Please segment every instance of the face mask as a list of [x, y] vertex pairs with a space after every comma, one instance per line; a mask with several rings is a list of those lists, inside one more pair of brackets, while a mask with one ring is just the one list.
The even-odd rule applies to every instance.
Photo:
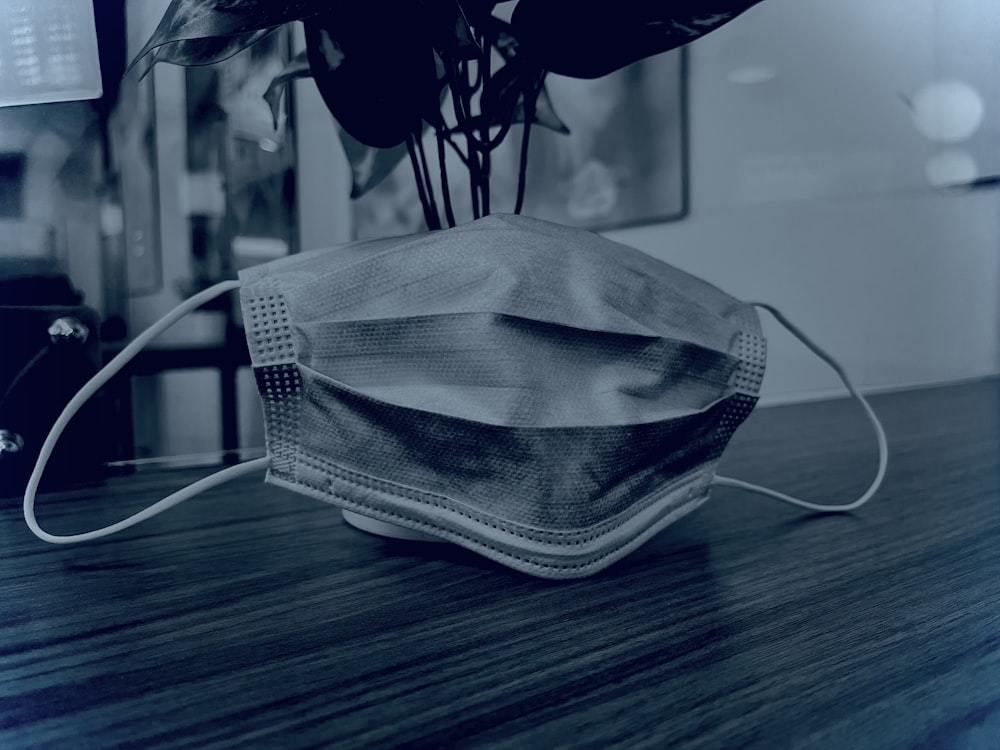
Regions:
[[[235, 476], [268, 467], [267, 481], [359, 514], [458, 544], [519, 571], [547, 578], [581, 578], [607, 567], [707, 500], [713, 485], [738, 486], [816, 511], [846, 511], [859, 507], [876, 492], [886, 469], [887, 446], [879, 421], [839, 366], [771, 307], [741, 302], [709, 284], [640, 252], [588, 232], [518, 216], [491, 216], [458, 228], [408, 237], [367, 241], [291, 256], [241, 272], [239, 282], [226, 282], [190, 299], [135, 340], [71, 401], [46, 440], [25, 496], [25, 517], [31, 529], [46, 542], [74, 542], [114, 533]], [[219, 472], [110, 527], [74, 536], [54, 536], [42, 531], [34, 520], [33, 500], [48, 454], [73, 412], [154, 336], [208, 299], [238, 287], [256, 382], [263, 405], [268, 456]], [[850, 504], [824, 507], [714, 473], [732, 433], [755, 407], [767, 356], [756, 307], [766, 309], [836, 370], [875, 425], [880, 455], [879, 471], [868, 492]]]

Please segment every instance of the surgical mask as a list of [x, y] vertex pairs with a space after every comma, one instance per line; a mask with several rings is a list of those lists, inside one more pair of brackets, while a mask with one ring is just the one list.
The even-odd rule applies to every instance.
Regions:
[[[268, 467], [266, 481], [364, 516], [458, 544], [516, 570], [547, 578], [576, 578], [593, 574], [629, 554], [668, 525], [704, 504], [715, 484], [747, 489], [815, 511], [849, 511], [867, 503], [883, 480], [887, 459], [886, 437], [874, 413], [837, 364], [771, 307], [741, 302], [709, 284], [652, 257], [592, 233], [519, 216], [494, 215], [457, 228], [407, 237], [358, 242], [288, 257], [241, 272], [239, 281], [225, 282], [190, 299], [138, 337], [70, 402], [45, 442], [24, 498], [25, 519], [33, 532], [50, 543], [84, 541], [119, 531], [229, 479]], [[51, 448], [76, 409], [157, 334], [208, 299], [237, 288], [264, 419], [268, 456], [223, 470], [112, 526], [82, 534], [56, 537], [41, 530], [34, 519], [34, 495]], [[757, 309], [766, 309], [836, 370], [875, 426], [880, 460], [870, 489], [854, 502], [828, 507], [714, 473], [728, 441], [756, 404], [767, 354]]]

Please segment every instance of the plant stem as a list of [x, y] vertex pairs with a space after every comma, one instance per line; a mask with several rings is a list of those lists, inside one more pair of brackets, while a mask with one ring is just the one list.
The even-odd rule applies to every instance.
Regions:
[[481, 218], [479, 197], [480, 193], [479, 187], [481, 180], [481, 158], [475, 147], [476, 138], [469, 122], [471, 106], [471, 92], [468, 87], [468, 75], [467, 68], [460, 62], [458, 66], [457, 75], [452, 75], [450, 83], [458, 124], [462, 129], [467, 141], [469, 162], [467, 166], [470, 174], [470, 186], [472, 210], [474, 219]]
[[530, 119], [524, 122], [519, 163], [518, 178], [516, 201], [514, 209], [514, 214], [520, 214], [523, 208], [525, 194], [527, 162], [531, 123]]
[[471, 199], [473, 218], [477, 219], [481, 218], [479, 196], [479, 184], [481, 177], [480, 156], [474, 149], [470, 149], [469, 155], [470, 159], [469, 169], [470, 175]]
[[445, 142], [444, 132], [441, 128], [437, 128], [436, 133], [439, 167], [441, 177], [442, 191], [446, 217], [449, 227], [455, 227], [456, 223], [451, 200], [446, 161]]
[[446, 144], [450, 146], [466, 168], [469, 168], [469, 160], [466, 154], [462, 152], [458, 145], [447, 131], [438, 131], [439, 136]]
[[423, 210], [428, 230], [440, 229], [440, 221], [438, 216], [432, 212], [424, 186], [419, 163], [414, 144], [414, 138], [412, 134], [407, 137], [406, 142], [407, 148], [411, 163], [412, 168]]
[[424, 180], [428, 195], [428, 202], [437, 224], [436, 228], [441, 228], [439, 211], [436, 204], [434, 193], [433, 184], [429, 169], [422, 137], [419, 132], [413, 136], [418, 153]]
[[[473, 89], [480, 89], [480, 108], [481, 124], [479, 136], [481, 142], [489, 143], [489, 122], [486, 117], [487, 113], [482, 108], [482, 97], [490, 85], [492, 76], [491, 63], [492, 48], [486, 43], [484, 38], [479, 38], [481, 54], [477, 66], [477, 77]], [[479, 187], [482, 211], [483, 216], [490, 215], [490, 179], [491, 165], [490, 150], [486, 149], [480, 152], [480, 174]]]
[[490, 152], [488, 150], [482, 154], [482, 164], [480, 190], [481, 194], [482, 210], [483, 216], [490, 215], [490, 173], [491, 169], [490, 156]]
[[468, 89], [470, 93], [480, 89], [484, 76], [484, 70], [488, 77], [488, 66], [483, 66], [481, 58], [476, 68], [476, 75]]
[[514, 214], [520, 214], [523, 208], [526, 184], [527, 161], [529, 150], [529, 143], [532, 124], [535, 117], [537, 98], [541, 90], [541, 82], [526, 93], [524, 101], [524, 119], [519, 162], [517, 193]]

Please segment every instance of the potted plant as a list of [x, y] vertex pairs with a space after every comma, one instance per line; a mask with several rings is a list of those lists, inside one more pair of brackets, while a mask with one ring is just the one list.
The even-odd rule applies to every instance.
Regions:
[[[545, 79], [550, 72], [578, 78], [599, 78], [646, 57], [680, 47], [723, 25], [762, 0], [680, 0], [676, 2], [621, 0], [609, 6], [583, 5], [566, 0], [518, 0], [516, 4], [477, 0], [172, 0], [157, 28], [131, 65], [143, 75], [159, 62], [187, 65], [209, 65], [233, 56], [287, 23], [302, 22], [306, 47], [271, 84], [265, 96], [276, 114], [285, 84], [297, 78], [311, 77], [339, 127], [340, 138], [353, 171], [352, 197], [357, 198], [377, 185], [403, 159], [409, 158], [428, 230], [456, 224], [445, 153], [451, 149], [469, 174], [471, 208], [474, 219], [490, 213], [490, 156], [516, 125], [523, 127], [514, 213], [522, 211], [530, 131], [536, 125], [568, 133], [547, 96]], [[423, 134], [431, 130], [437, 153], [426, 154]], [[439, 197], [431, 177], [432, 163], [438, 172]]]

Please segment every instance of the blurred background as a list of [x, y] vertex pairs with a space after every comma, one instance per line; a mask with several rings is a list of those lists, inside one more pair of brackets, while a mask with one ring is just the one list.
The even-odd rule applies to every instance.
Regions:
[[[1000, 21], [992, 0], [767, 0], [685, 50], [682, 97], [672, 93], [683, 153], [674, 170], [685, 209], [605, 233], [710, 281], [737, 297], [774, 304], [839, 359], [863, 390], [876, 391], [980, 378], [1000, 372], [1000, 201], [990, 176], [1000, 172]], [[351, 178], [331, 117], [310, 80], [293, 84], [276, 128], [261, 94], [302, 42], [298, 28], [283, 30], [220, 66], [187, 69], [160, 64], [142, 81], [122, 72], [156, 26], [167, 0], [49, 0], [36, 5], [0, 0], [9, 21], [0, 33], [0, 50], [17, 52], [0, 69], [0, 264], [0, 447], [0, 474], [13, 478], [12, 456], [29, 456], [67, 397], [129, 339], [188, 296], [255, 263], [356, 238], [359, 212], [349, 199]], [[168, 459], [176, 463], [216, 462], [264, 452], [263, 423], [233, 298], [181, 320], [81, 416], [60, 476], [68, 482], [95, 469]], [[762, 404], [840, 396], [836, 376], [767, 320], [769, 355]], [[21, 95], [43, 78], [61, 85], [71, 100], [36, 103]], [[594, 88], [564, 91], [563, 111], [595, 112]], [[99, 54], [98, 97], [85, 89], [87, 50]], [[88, 17], [98, 40], [97, 50], [87, 47]], [[538, 141], [531, 160], [545, 160]]]

